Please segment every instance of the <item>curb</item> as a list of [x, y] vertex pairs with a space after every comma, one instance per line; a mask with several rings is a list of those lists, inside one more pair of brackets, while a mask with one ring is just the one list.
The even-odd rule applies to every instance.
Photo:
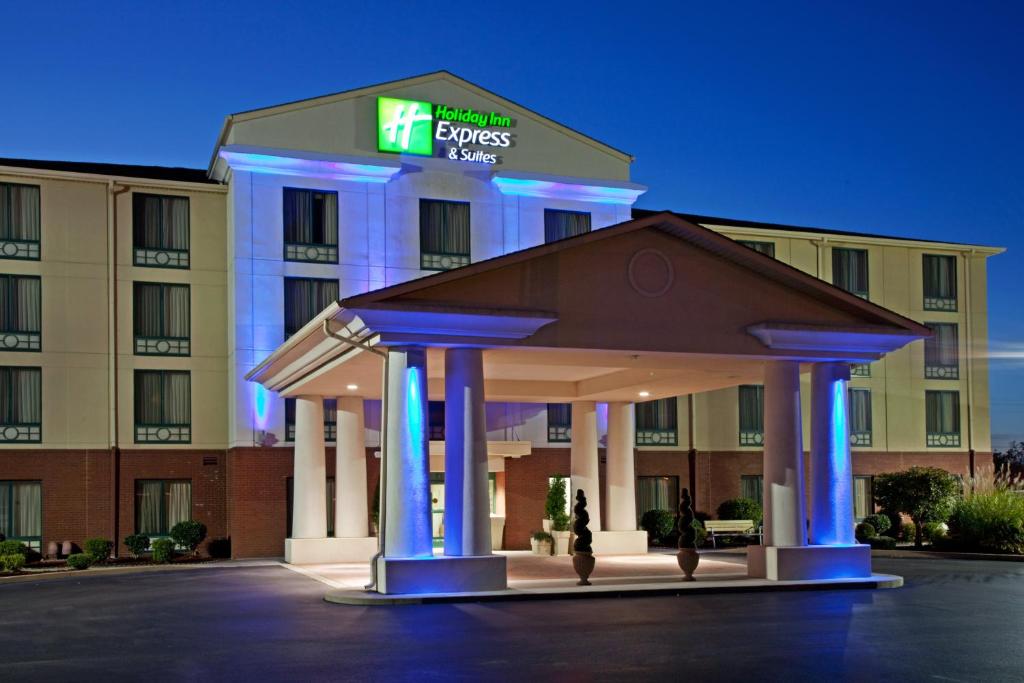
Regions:
[[898, 588], [903, 586], [903, 577], [892, 575], [876, 574], [870, 579], [843, 579], [806, 582], [784, 582], [767, 584], [761, 583], [753, 584], [738, 582], [734, 585], [708, 585], [702, 586], [697, 583], [668, 585], [647, 588], [594, 586], [589, 589], [570, 589], [566, 591], [512, 590], [471, 593], [452, 593], [405, 595], [385, 595], [369, 592], [346, 590], [329, 591], [324, 597], [325, 602], [344, 605], [371, 606], [392, 606], [396, 605], [495, 602], [578, 599], [623, 598], [634, 597], [700, 595], [735, 593], [789, 592], [833, 590], [868, 590]]
[[273, 560], [239, 563], [235, 561], [160, 565], [148, 565], [121, 567], [94, 567], [84, 570], [58, 570], [41, 572], [25, 573], [4, 577], [0, 577], [0, 587], [8, 584], [67, 579], [108, 576], [121, 576], [125, 575], [155, 572], [182, 571], [206, 569], [239, 568], [270, 566], [280, 566], [281, 562]]
[[903, 550], [872, 550], [872, 558], [899, 559], [946, 559], [988, 561], [1019, 562], [1024, 562], [1024, 555], [985, 553], [955, 552]]

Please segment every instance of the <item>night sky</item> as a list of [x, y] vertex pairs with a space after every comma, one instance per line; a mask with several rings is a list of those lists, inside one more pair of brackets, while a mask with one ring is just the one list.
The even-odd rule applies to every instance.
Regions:
[[1020, 304], [1024, 209], [1021, 125], [1024, 120], [1024, 3], [873, 2], [583, 3], [571, 9], [558, 2], [387, 2], [273, 3], [252, 1], [241, 3], [116, 3], [10, 3], [3, 8], [0, 30], [4, 83], [0, 91], [0, 156], [206, 167], [225, 114], [445, 69], [636, 156], [632, 179], [650, 187], [637, 206], [765, 221], [1002, 246], [1009, 251], [988, 261], [992, 363], [993, 438], [998, 449], [1010, 438], [1024, 439], [1024, 305]]

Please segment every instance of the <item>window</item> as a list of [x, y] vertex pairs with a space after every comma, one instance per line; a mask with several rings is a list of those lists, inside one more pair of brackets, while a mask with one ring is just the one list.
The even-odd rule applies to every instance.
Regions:
[[956, 260], [955, 256], [934, 255], [924, 254], [922, 260], [924, 309], [928, 310], [956, 312], [957, 308], [957, 283]]
[[0, 443], [37, 443], [41, 441], [41, 367], [0, 367]]
[[134, 379], [135, 439], [136, 443], [189, 443], [191, 439], [190, 410], [190, 371], [136, 370]]
[[428, 270], [447, 270], [467, 265], [470, 261], [470, 203], [425, 199], [420, 199], [420, 236], [421, 268]]
[[40, 186], [6, 183], [0, 183], [0, 257], [11, 259], [40, 260]]
[[679, 478], [675, 476], [637, 476], [636, 481], [636, 491], [638, 524], [644, 513], [651, 510], [662, 510], [669, 511], [674, 515], [678, 515], [679, 499]]
[[571, 404], [567, 403], [547, 403], [547, 416], [548, 442], [562, 443], [571, 441]]
[[[329, 476], [326, 480], [326, 525], [328, 537], [333, 537], [335, 532], [334, 526], [335, 520], [336, 501], [335, 486], [335, 478]], [[286, 509], [286, 537], [291, 538], [292, 536], [294, 493], [294, 479], [290, 476], [287, 480]]]
[[133, 309], [134, 353], [140, 355], [190, 356], [190, 285], [135, 282], [133, 292]]
[[868, 251], [859, 249], [832, 248], [832, 264], [833, 284], [855, 295], [867, 299], [869, 294], [868, 273]]
[[851, 364], [851, 376], [856, 377], [871, 377], [871, 363], [865, 363], [861, 364]]
[[759, 505], [763, 505], [763, 475], [741, 475], [740, 480], [740, 497], [747, 498], [756, 501]]
[[329, 263], [338, 263], [338, 192], [290, 188], [285, 187], [283, 193], [284, 259], [290, 261]]
[[678, 444], [677, 421], [677, 401], [675, 397], [635, 404], [636, 433], [636, 444], [648, 446], [674, 446]]
[[854, 476], [853, 481], [854, 515], [855, 521], [860, 522], [866, 517], [874, 513], [873, 494], [873, 478], [870, 476]]
[[925, 378], [932, 379], [959, 379], [958, 344], [958, 326], [954, 323], [929, 323], [924, 324], [933, 332], [933, 336], [925, 339]]
[[764, 442], [763, 437], [764, 391], [762, 385], [743, 385], [738, 387], [739, 407], [739, 445], [761, 447]]
[[758, 241], [742, 240], [738, 240], [739, 243], [760, 253], [774, 258], [775, 254], [775, 246], [773, 242]]
[[192, 484], [190, 480], [135, 480], [135, 525], [136, 533], [145, 535], [151, 538], [168, 536], [172, 528], [178, 523], [192, 519]]
[[428, 419], [429, 439], [433, 441], [441, 441], [445, 440], [445, 403], [442, 401], [428, 401]]
[[321, 312], [329, 305], [337, 300], [339, 296], [339, 284], [337, 280], [330, 280], [310, 278], [292, 278], [284, 277], [285, 338], [290, 337]]
[[849, 417], [850, 441], [852, 446], [867, 447], [872, 446], [872, 422], [871, 393], [869, 389], [859, 388], [852, 388], [848, 390], [849, 403], [848, 407]]
[[42, 506], [41, 489], [41, 481], [0, 481], [0, 535], [9, 540], [18, 540], [36, 550], [41, 550], [41, 510]]
[[133, 193], [133, 219], [134, 265], [143, 266], [187, 269], [190, 265], [189, 249], [190, 213], [189, 198], [183, 197]]
[[41, 280], [39, 276], [16, 275], [0, 275], [0, 349], [7, 351], [41, 351]]
[[959, 391], [926, 391], [926, 446], [931, 447], [960, 447], [960, 424]]
[[[330, 442], [336, 441], [336, 426], [337, 404], [336, 399], [328, 398], [323, 399], [324, 423], [324, 440]], [[285, 398], [286, 441], [294, 442], [295, 438], [295, 411], [296, 403], [294, 398]]]
[[549, 209], [544, 209], [545, 243], [552, 242], [590, 232], [591, 228], [591, 213], [583, 212]]

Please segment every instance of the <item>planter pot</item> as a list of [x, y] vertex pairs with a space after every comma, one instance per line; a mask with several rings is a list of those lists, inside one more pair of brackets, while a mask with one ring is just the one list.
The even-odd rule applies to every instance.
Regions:
[[569, 543], [570, 531], [553, 531], [551, 533], [554, 538], [554, 554], [557, 556], [564, 556], [569, 554]]
[[578, 551], [573, 554], [573, 567], [580, 579], [577, 584], [583, 586], [592, 584], [587, 580], [594, 568], [596, 562], [592, 553], [586, 553]]
[[552, 529], [552, 525], [553, 523], [551, 519], [542, 519], [542, 529], [544, 532], [551, 533]]
[[699, 563], [700, 556], [696, 549], [690, 548], [684, 548], [678, 550], [677, 557], [677, 561], [681, 569], [684, 573], [684, 581], [694, 581], [693, 574]]
[[59, 552], [59, 547], [56, 541], [48, 541], [46, 548], [46, 559], [57, 559]]
[[548, 541], [539, 541], [531, 538], [531, 549], [534, 555], [549, 556], [551, 555], [551, 543]]
[[72, 541], [63, 541], [61, 548], [61, 555], [66, 557], [72, 554], [74, 550]]

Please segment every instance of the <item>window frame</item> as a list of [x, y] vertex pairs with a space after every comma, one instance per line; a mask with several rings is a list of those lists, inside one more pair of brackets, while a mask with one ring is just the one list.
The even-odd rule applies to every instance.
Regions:
[[[769, 257], [775, 258], [775, 242], [771, 241], [740, 239], [735, 240], [740, 244], [752, 250]], [[767, 251], [763, 248], [768, 247]]]
[[[191, 370], [175, 370], [135, 368], [133, 376], [133, 418], [135, 443], [152, 444], [167, 444], [178, 445], [191, 443], [191, 415], [192, 401]], [[155, 423], [148, 423], [140, 422], [137, 413], [137, 406], [140, 375], [157, 373], [161, 376], [160, 388], [161, 400], [160, 411], [163, 415], [167, 407], [163, 405], [162, 396], [166, 379], [170, 375], [182, 375], [188, 377], [188, 399], [189, 417], [187, 423], [173, 423], [164, 421]], [[159, 436], [163, 430], [167, 430], [167, 437], [163, 439]], [[152, 434], [152, 436], [139, 436], [145, 434]]]
[[[831, 246], [832, 270], [832, 284], [837, 287], [853, 295], [866, 300], [870, 300], [870, 251], [864, 248]], [[836, 266], [841, 253], [853, 253], [862, 254], [864, 259], [864, 269], [865, 289], [861, 291], [851, 289], [847, 289], [837, 282], [837, 270]]]
[[[7, 187], [32, 188], [36, 190], [36, 197], [38, 204], [36, 211], [39, 221], [37, 228], [38, 237], [34, 239], [21, 239], [3, 235], [5, 220], [4, 216], [0, 214], [0, 258], [10, 260], [41, 261], [41, 239], [43, 218], [42, 211], [42, 186], [29, 183], [19, 183], [3, 181], [0, 185], [0, 194]], [[13, 212], [9, 211], [6, 220], [6, 227], [9, 232], [13, 226]]]
[[[134, 500], [135, 505], [134, 514], [134, 533], [139, 534], [144, 533], [152, 541], [161, 538], [168, 538], [173, 525], [169, 525], [169, 485], [173, 483], [189, 483], [189, 520], [194, 519], [194, 487], [192, 478], [171, 478], [167, 479], [145, 478], [135, 479]], [[161, 486], [161, 499], [159, 531], [152, 533], [140, 531], [140, 515], [141, 484], [159, 482]]]
[[[738, 443], [740, 447], [764, 448], [764, 384], [748, 384], [737, 386], [737, 411]], [[761, 406], [760, 429], [744, 428], [743, 419], [743, 406], [744, 394], [748, 392], [753, 388]]]
[[[850, 437], [850, 443], [851, 447], [867, 448], [872, 446], [873, 442], [873, 414], [872, 393], [870, 388], [862, 387], [848, 387], [847, 391], [848, 409], [848, 418]], [[866, 396], [867, 408], [866, 416], [867, 420], [866, 430], [854, 431], [853, 414], [854, 394]]]
[[[546, 403], [547, 442], [551, 443], [571, 443], [571, 403]], [[553, 407], [567, 406], [568, 410], [568, 422], [552, 422], [552, 413], [563, 408], [557, 408], [553, 411]]]
[[[853, 513], [855, 522], [860, 523], [868, 516], [874, 514], [873, 483], [874, 475], [853, 475], [852, 494], [854, 508]], [[857, 492], [857, 486], [856, 484], [858, 480], [867, 480], [867, 493], [868, 507], [865, 515], [857, 516], [857, 503], [858, 499]]]
[[[34, 550], [41, 551], [45, 525], [43, 497], [43, 481], [38, 479], [10, 479], [8, 480], [0, 480], [0, 488], [7, 487], [8, 491], [7, 499], [8, 503], [7, 517], [8, 523], [8, 528], [0, 528], [0, 533], [8, 540], [20, 541]], [[23, 485], [25, 484], [37, 484], [40, 489], [39, 501], [40, 500], [39, 518], [40, 536], [13, 536], [14, 504], [13, 490], [15, 485]]]
[[[754, 500], [763, 507], [764, 503], [764, 478], [763, 474], [740, 474], [740, 497], [745, 497]], [[753, 498], [744, 495], [744, 483], [751, 480], [756, 481], [756, 488], [758, 492], [758, 496]]]
[[[925, 422], [926, 448], [957, 448], [961, 446], [962, 423], [961, 419], [960, 390], [925, 390]], [[931, 412], [928, 400], [933, 396], [949, 396], [953, 398], [955, 408], [952, 413], [954, 416], [956, 431], [950, 432], [934, 431], [929, 424], [929, 419]]]
[[[42, 366], [16, 366], [6, 365], [0, 367], [0, 376], [7, 374], [12, 375], [8, 384], [9, 395], [6, 400], [11, 408], [10, 422], [7, 415], [0, 415], [0, 443], [8, 444], [21, 443], [42, 443], [43, 391]], [[36, 411], [40, 418], [40, 422], [17, 422], [13, 421], [15, 404], [14, 397], [15, 389], [12, 370], [23, 371], [35, 371], [39, 378], [39, 404]], [[8, 436], [13, 433], [13, 437]]]
[[[181, 195], [162, 193], [140, 192], [132, 191], [132, 240], [133, 266], [140, 267], [165, 268], [184, 270], [189, 270], [191, 265], [191, 197], [187, 195]], [[144, 246], [137, 243], [139, 210], [147, 198], [157, 198], [162, 201], [171, 200], [184, 200], [187, 207], [188, 223], [185, 236], [186, 245], [185, 249], [173, 249], [169, 248]], [[157, 230], [162, 237], [166, 236], [167, 227], [162, 221]], [[147, 251], [154, 253], [151, 257], [146, 255]], [[161, 257], [167, 260], [161, 262]]]
[[[21, 352], [36, 353], [41, 352], [41, 340], [43, 313], [42, 308], [43, 297], [41, 276], [29, 274], [0, 274], [0, 278], [9, 282], [8, 291], [12, 291], [14, 282], [20, 280], [32, 280], [39, 283], [38, 288], [39, 293], [38, 302], [39, 309], [37, 315], [39, 321], [38, 330], [0, 330], [0, 350], [7, 352]], [[1, 305], [10, 310], [7, 311], [9, 317], [17, 317], [18, 308], [16, 297], [12, 297], [12, 301], [0, 302]], [[13, 343], [8, 342], [13, 338]]]
[[[678, 415], [678, 397], [672, 396], [634, 404], [634, 441], [636, 446], [678, 446], [679, 438]], [[665, 413], [670, 416], [671, 427], [641, 426], [639, 406], [661, 402], [671, 402], [672, 410]]]
[[[559, 241], [591, 232], [593, 230], [592, 219], [593, 221], [592, 212], [575, 210], [564, 209], [544, 208], [544, 243], [546, 244]], [[587, 216], [587, 227], [583, 232], [572, 235], [566, 235], [552, 238], [549, 234], [549, 226], [548, 224], [549, 216], [563, 216], [562, 215]]]
[[[141, 281], [133, 281], [132, 294], [132, 317], [133, 347], [134, 355], [143, 356], [160, 356], [187, 357], [191, 356], [191, 288], [190, 283], [172, 283]], [[154, 336], [140, 336], [137, 327], [136, 307], [138, 299], [138, 290], [140, 286], [157, 286], [161, 288], [160, 295], [162, 309], [166, 300], [166, 289], [173, 287], [184, 288], [188, 294], [188, 337], [171, 337], [166, 335]], [[140, 341], [147, 345], [152, 339], [155, 345], [153, 350], [140, 350]], [[161, 351], [161, 344], [165, 344], [166, 351]], [[161, 318], [161, 328], [165, 324]]]
[[[955, 255], [922, 253], [922, 309], [928, 311], [957, 312], [959, 295], [957, 258]], [[929, 283], [927, 263], [929, 259], [943, 260], [951, 264], [952, 297], [930, 296], [928, 290]]]
[[289, 331], [288, 321], [289, 303], [289, 283], [298, 282], [314, 282], [333, 283], [336, 288], [336, 293], [331, 302], [317, 310], [313, 316], [314, 318], [332, 303], [337, 301], [340, 296], [340, 281], [336, 278], [306, 277], [308, 276], [285, 276], [283, 279], [283, 286], [284, 304], [282, 308], [284, 339], [286, 340], [295, 334], [313, 319], [312, 317], [294, 330]]
[[[325, 442], [336, 442], [337, 438], [337, 399], [326, 397], [322, 399], [324, 415], [324, 438]], [[285, 442], [295, 443], [295, 398], [285, 397]], [[328, 420], [330, 414], [335, 416], [334, 420]], [[331, 402], [330, 407], [327, 402]]]
[[[420, 269], [431, 271], [446, 271], [465, 266], [471, 262], [472, 246], [472, 215], [471, 202], [465, 201], [429, 198], [419, 198], [419, 237]], [[423, 249], [425, 232], [428, 228], [425, 224], [425, 208], [431, 204], [441, 204], [451, 206], [466, 206], [467, 215], [467, 243], [468, 247], [466, 253], [444, 252], [428, 252]]]
[[[304, 188], [285, 185], [282, 189], [282, 228], [283, 260], [289, 262], [332, 264], [339, 264], [340, 230], [340, 204], [339, 191], [313, 188]], [[314, 195], [318, 194], [334, 197], [334, 213], [335, 217], [334, 234], [335, 243], [323, 242], [303, 242], [288, 239], [288, 215], [286, 210], [288, 193], [308, 193]], [[317, 248], [317, 255], [311, 259], [308, 255], [310, 248]], [[300, 256], [305, 252], [306, 258]], [[324, 256], [319, 256], [322, 251]], [[324, 234], [328, 231], [323, 229]]]
[[[960, 376], [959, 368], [960, 364], [959, 333], [959, 324], [955, 322], [943, 322], [930, 321], [922, 323], [934, 332], [932, 336], [923, 340], [924, 348], [924, 370], [923, 375], [925, 379], [948, 380], [958, 380]], [[947, 328], [953, 328], [953, 341], [952, 348], [956, 356], [956, 362], [952, 364], [944, 364], [936, 362], [929, 362], [931, 356], [933, 361], [936, 355], [941, 356], [944, 348], [936, 348], [937, 343], [937, 337], [934, 333], [936, 327]]]

